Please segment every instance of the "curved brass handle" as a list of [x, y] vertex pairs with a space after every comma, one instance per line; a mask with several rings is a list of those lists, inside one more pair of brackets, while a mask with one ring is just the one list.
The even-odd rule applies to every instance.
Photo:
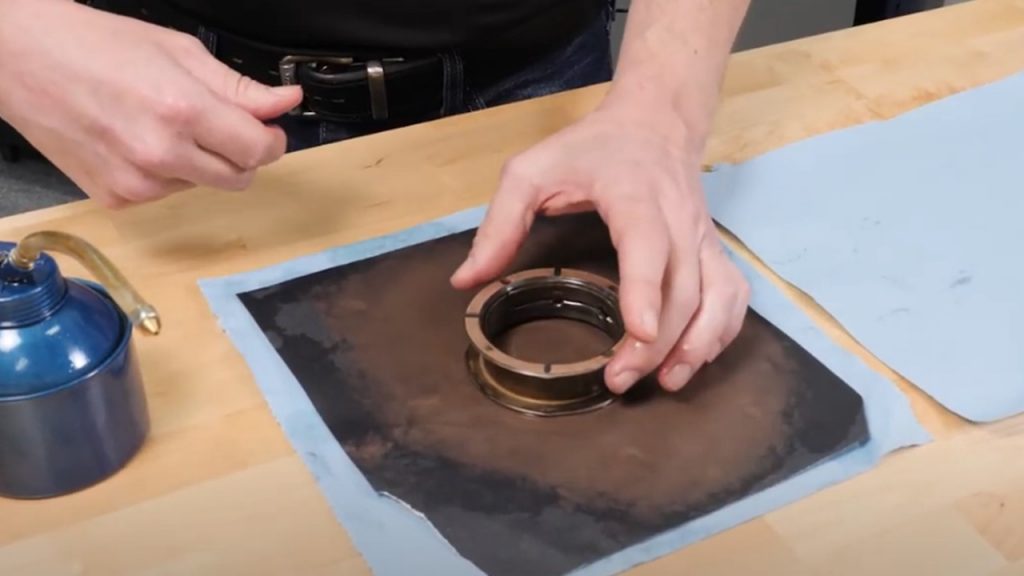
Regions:
[[159, 315], [155, 308], [143, 299], [111, 261], [104, 256], [99, 250], [81, 238], [65, 233], [53, 231], [40, 231], [24, 237], [8, 255], [8, 260], [14, 267], [27, 271], [31, 269], [42, 251], [61, 252], [74, 258], [95, 276], [97, 280], [109, 291], [111, 296], [130, 318], [132, 322], [146, 334], [155, 335], [161, 331], [161, 324]]

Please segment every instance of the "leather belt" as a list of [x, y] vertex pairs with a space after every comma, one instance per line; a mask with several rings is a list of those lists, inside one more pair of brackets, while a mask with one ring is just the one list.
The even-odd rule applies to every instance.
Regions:
[[344, 122], [400, 122], [417, 121], [439, 116], [444, 105], [445, 65], [439, 53], [397, 55], [370, 51], [332, 51], [282, 48], [255, 41], [218, 29], [209, 27], [159, 0], [98, 0], [92, 3], [96, 7], [198, 37], [216, 58], [237, 71], [267, 85], [297, 84], [303, 86], [304, 100], [291, 114]]

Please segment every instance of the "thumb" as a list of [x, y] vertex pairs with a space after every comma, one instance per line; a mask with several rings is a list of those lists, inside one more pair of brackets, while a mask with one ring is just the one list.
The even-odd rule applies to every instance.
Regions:
[[452, 285], [459, 289], [469, 288], [498, 276], [513, 261], [533, 222], [537, 205], [536, 195], [531, 193], [531, 187], [521, 185], [507, 178], [499, 188], [477, 233], [470, 253], [451, 278]]
[[271, 87], [244, 76], [205, 52], [197, 54], [180, 54], [186, 67], [210, 89], [219, 96], [241, 108], [258, 119], [264, 121], [278, 118], [300, 104], [303, 96], [301, 86], [285, 86]]
[[300, 104], [302, 100], [302, 89], [297, 85], [271, 87], [231, 71], [233, 78], [228, 82], [222, 84], [228, 87], [227, 92], [221, 95], [261, 120], [271, 120], [281, 116]]

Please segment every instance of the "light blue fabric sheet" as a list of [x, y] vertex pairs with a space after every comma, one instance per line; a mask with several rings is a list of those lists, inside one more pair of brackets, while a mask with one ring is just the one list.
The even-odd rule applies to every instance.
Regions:
[[1020, 254], [1024, 246], [1024, 74], [1017, 75], [946, 98], [888, 120], [869, 123], [803, 140], [739, 164], [720, 166], [704, 178], [712, 215], [781, 276], [810, 295], [876, 356], [948, 408], [970, 420], [987, 422], [1024, 412], [1024, 262]]
[[[392, 497], [375, 491], [333, 437], [297, 381], [236, 295], [478, 226], [484, 211], [479, 207], [388, 236], [341, 247], [236, 276], [203, 280], [199, 284], [221, 325], [246, 360], [273, 413], [292, 444], [312, 472], [332, 508], [375, 574], [382, 576], [407, 576], [411, 574], [443, 574], [447, 576], [477, 576], [484, 573], [457, 554], [423, 516]], [[574, 576], [613, 575], [742, 523], [866, 471], [878, 464], [887, 452], [931, 441], [930, 435], [918, 424], [905, 397], [889, 382], [828, 340], [805, 316], [771, 284], [738, 259], [753, 287], [752, 307], [799, 343], [863, 396], [871, 438], [868, 443], [837, 456], [771, 488], [573, 572]]]

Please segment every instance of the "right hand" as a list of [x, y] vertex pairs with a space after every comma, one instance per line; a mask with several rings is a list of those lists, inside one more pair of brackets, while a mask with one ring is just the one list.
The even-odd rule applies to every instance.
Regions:
[[196, 38], [129, 18], [102, 12], [65, 0], [0, 0], [0, 77], [5, 79], [0, 95], [0, 115], [90, 197], [110, 208], [150, 201], [198, 185], [235, 191], [248, 187], [255, 170], [280, 158], [286, 152], [286, 138], [282, 129], [264, 123], [282, 115], [302, 101], [301, 90], [295, 86], [270, 88], [244, 77], [217, 61]]

